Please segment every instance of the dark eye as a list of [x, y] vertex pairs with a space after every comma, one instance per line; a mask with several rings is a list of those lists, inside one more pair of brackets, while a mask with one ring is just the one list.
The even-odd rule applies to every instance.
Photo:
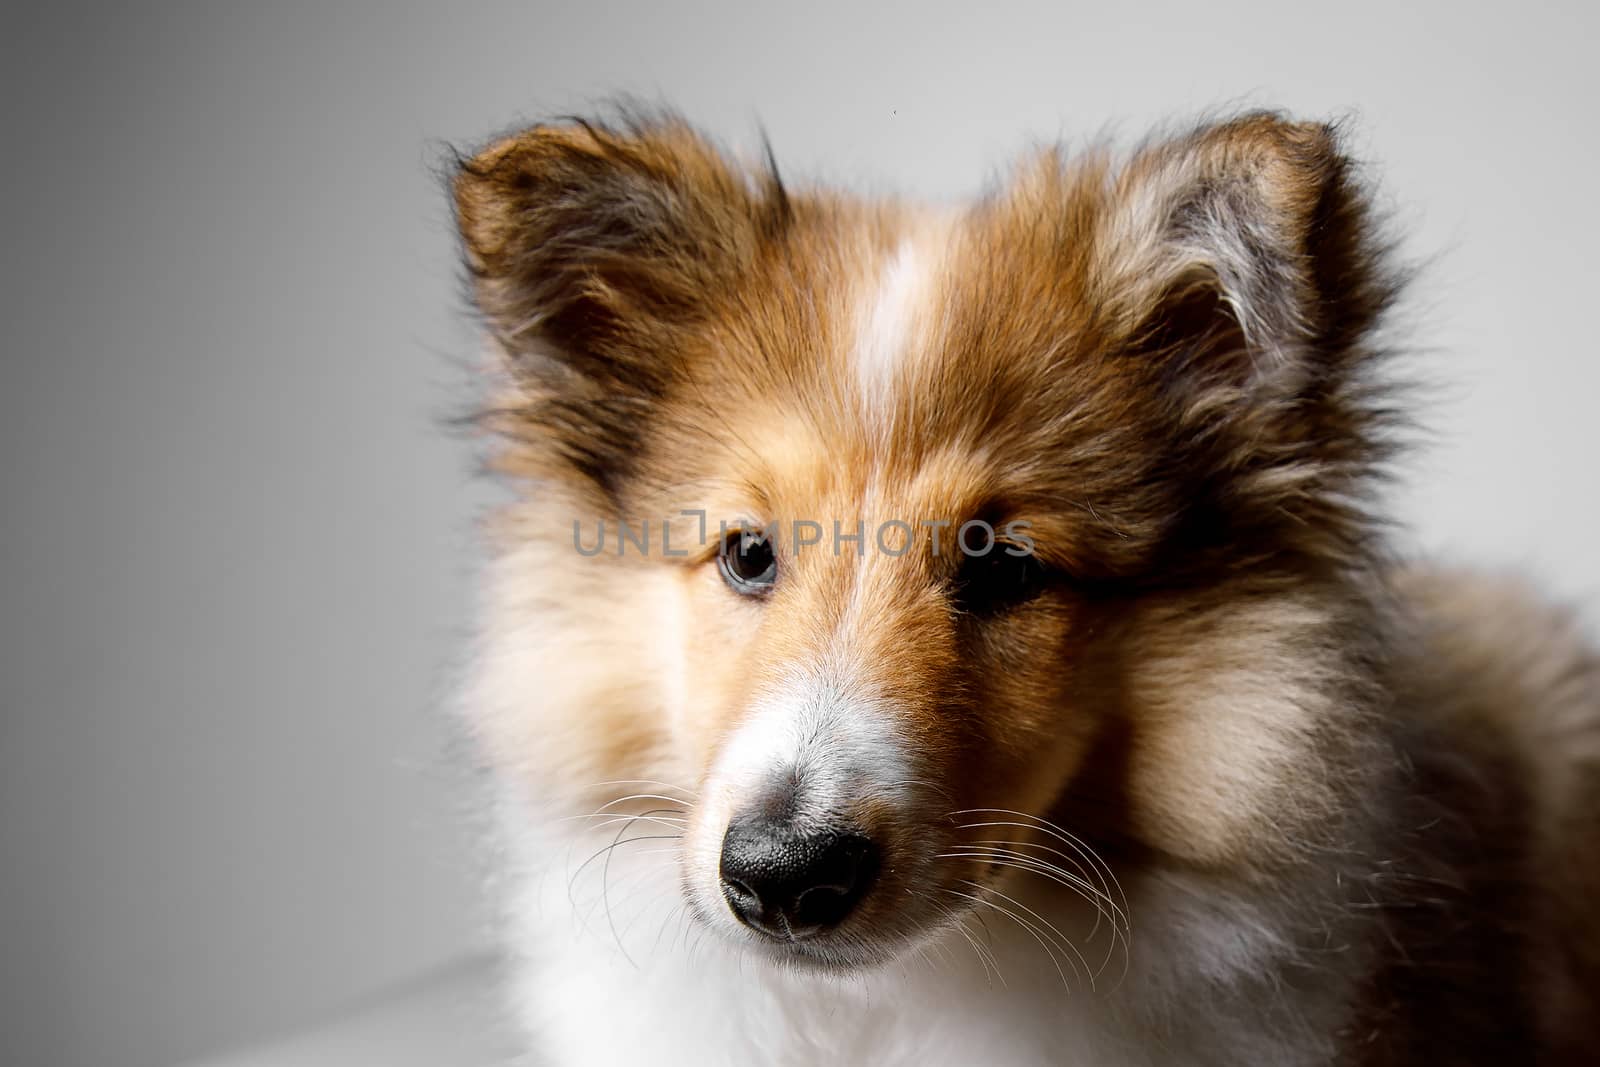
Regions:
[[777, 563], [771, 545], [762, 534], [748, 531], [735, 531], [726, 535], [718, 555], [718, 567], [725, 582], [736, 592], [745, 596], [765, 596], [770, 592], [776, 579]]
[[987, 553], [965, 557], [955, 580], [954, 591], [956, 603], [962, 610], [975, 615], [993, 615], [1030, 600], [1044, 590], [1049, 583], [1050, 573], [1032, 552], [1024, 552], [1019, 546], [997, 541]]

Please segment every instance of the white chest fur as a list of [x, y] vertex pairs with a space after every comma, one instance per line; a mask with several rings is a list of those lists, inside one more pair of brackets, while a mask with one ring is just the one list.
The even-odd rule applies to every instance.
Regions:
[[[540, 1054], [533, 1062], [575, 1067], [747, 1065], [851, 1067], [872, 1064], [1120, 1067], [1159, 1064], [1326, 1063], [1343, 1004], [1337, 980], [1292, 990], [1276, 975], [1286, 948], [1251, 902], [1215, 897], [1170, 880], [1147, 883], [1133, 895], [1131, 951], [1125, 971], [1120, 947], [1092, 989], [1085, 974], [1048, 957], [1032, 934], [996, 915], [941, 934], [895, 963], [870, 973], [840, 977], [783, 968], [709, 931], [689, 915], [680, 892], [673, 841], [641, 842], [589, 858], [612, 842], [611, 835], [533, 836], [524, 829], [509, 849], [513, 862], [509, 916], [515, 967], [512, 1002]], [[1091, 969], [1104, 961], [1106, 941], [1084, 950]], [[1049, 915], [1049, 896], [1029, 902]]]

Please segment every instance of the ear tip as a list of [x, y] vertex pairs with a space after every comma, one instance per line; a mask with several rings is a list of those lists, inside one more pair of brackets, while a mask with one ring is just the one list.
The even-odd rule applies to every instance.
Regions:
[[456, 189], [512, 184], [529, 171], [530, 167], [555, 154], [559, 142], [575, 140], [569, 136], [562, 136], [561, 127], [541, 126], [531, 127], [496, 138], [470, 156], [462, 159], [456, 171], [455, 182]]
[[456, 212], [458, 226], [469, 239], [486, 211], [491, 208], [496, 199], [495, 188], [504, 184], [507, 161], [517, 150], [517, 136], [499, 138], [472, 154], [457, 153], [454, 169], [450, 177], [450, 189]]
[[458, 206], [474, 202], [491, 209], [498, 200], [514, 202], [537, 199], [541, 190], [589, 184], [600, 171], [613, 168], [650, 175], [673, 172], [682, 158], [721, 162], [714, 148], [676, 113], [626, 109], [614, 117], [561, 116], [500, 135], [469, 156], [458, 153], [451, 184]]
[[450, 185], [458, 226], [468, 246], [469, 257], [488, 258], [504, 240], [503, 228], [526, 201], [580, 157], [598, 155], [604, 148], [601, 131], [591, 123], [576, 119], [550, 124], [539, 124], [496, 137], [471, 154], [457, 152]]
[[549, 168], [549, 161], [540, 159], [540, 128], [535, 128], [499, 137], [469, 156], [459, 154], [450, 185], [457, 228], [462, 238], [469, 266], [478, 274], [489, 268], [495, 259], [505, 250], [519, 206]]
[[1218, 137], [1245, 147], [1270, 152], [1337, 156], [1344, 140], [1346, 121], [1337, 119], [1328, 120], [1299, 118], [1281, 110], [1256, 110], [1201, 129], [1198, 140], [1203, 141]]

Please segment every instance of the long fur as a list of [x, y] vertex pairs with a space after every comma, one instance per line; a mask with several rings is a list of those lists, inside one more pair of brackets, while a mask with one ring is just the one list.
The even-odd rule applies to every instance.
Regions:
[[[467, 266], [504, 379], [484, 421], [496, 433], [494, 464], [520, 491], [490, 526], [495, 547], [469, 722], [500, 784], [517, 1005], [539, 1054], [561, 1064], [821, 1063], [1380, 1064], [1600, 1061], [1600, 662], [1569, 619], [1508, 582], [1396, 562], [1372, 502], [1402, 425], [1381, 331], [1403, 280], [1336, 128], [1256, 112], [1153, 138], [1129, 152], [1037, 153], [989, 196], [956, 212], [785, 186], [772, 166], [739, 166], [674, 115], [637, 114], [537, 127], [500, 140], [461, 165], [453, 187]], [[722, 834], [776, 759], [802, 794], [872, 830], [887, 856], [870, 895], [826, 937], [781, 946], [741, 928], [716, 890]], [[803, 519], [834, 538], [817, 551], [780, 536], [772, 595], [740, 598], [718, 575], [719, 521], [774, 530]], [[1038, 562], [1026, 590], [994, 590], [947, 545], [950, 531], [971, 520], [1026, 522]], [[903, 520], [908, 552], [837, 537]]]

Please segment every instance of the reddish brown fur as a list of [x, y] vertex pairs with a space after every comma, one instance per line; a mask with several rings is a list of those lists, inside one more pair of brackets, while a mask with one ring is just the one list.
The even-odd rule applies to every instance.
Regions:
[[[773, 172], [741, 170], [674, 118], [538, 128], [502, 141], [462, 167], [454, 190], [478, 300], [513, 380], [490, 422], [504, 437], [497, 466], [531, 486], [500, 524], [511, 602], [550, 582], [545, 624], [574, 631], [650, 606], [638, 589], [648, 579], [682, 609], [690, 713], [670, 721], [645, 669], [621, 663], [578, 682], [586, 723], [554, 728], [511, 712], [479, 716], [493, 758], [584, 790], [596, 781], [680, 774], [700, 782], [762, 685], [842, 640], [860, 667], [858, 683], [889, 701], [951, 809], [997, 807], [1049, 815], [1095, 840], [1130, 879], [1162, 869], [1204, 870], [1277, 900], [1290, 937], [1334, 927], [1364, 948], [1338, 964], [1366, 999], [1340, 1036], [1350, 1063], [1406, 1063], [1419, 1047], [1456, 1048], [1432, 1028], [1463, 1012], [1491, 1012], [1499, 1034], [1571, 1052], [1597, 1040], [1581, 1006], [1600, 974], [1594, 913], [1598, 669], [1587, 651], [1558, 652], [1560, 683], [1529, 677], [1474, 620], [1495, 609], [1396, 585], [1366, 504], [1392, 444], [1388, 399], [1376, 385], [1374, 331], [1397, 291], [1362, 190], [1331, 129], [1257, 113], [1144, 146], [1127, 160], [1040, 154], [1005, 188], [954, 219], [783, 186]], [[771, 521], [1026, 519], [1055, 577], [1041, 595], [990, 618], [961, 609], [954, 556], [933, 554], [928, 530], [904, 558], [781, 548], [782, 584], [766, 603], [732, 598], [682, 516], [673, 531], [687, 558], [571, 555], [569, 523], [672, 518], [684, 508]], [[937, 250], [936, 287], [912, 327], [893, 391], [865, 396], [850, 362], [860, 329], [858, 300], [909, 240]], [[1532, 841], [1531, 850], [1473, 856], [1470, 831], [1436, 843], [1420, 833], [1411, 766], [1453, 819]], [[1565, 728], [1584, 738], [1581, 766], [1541, 746], [1556, 684]], [[1481, 1063], [1514, 1046], [1485, 1031], [1450, 1055]], [[1528, 749], [1508, 770], [1465, 724]], [[1435, 958], [1385, 963], [1397, 938], [1414, 937]], [[1462, 973], [1480, 936], [1494, 965]], [[900, 923], [889, 904], [873, 904], [861, 922]], [[1501, 865], [1484, 878], [1461, 872], [1482, 861]], [[862, 798], [867, 820], [892, 819]], [[1555, 633], [1537, 614], [1527, 632]]]

